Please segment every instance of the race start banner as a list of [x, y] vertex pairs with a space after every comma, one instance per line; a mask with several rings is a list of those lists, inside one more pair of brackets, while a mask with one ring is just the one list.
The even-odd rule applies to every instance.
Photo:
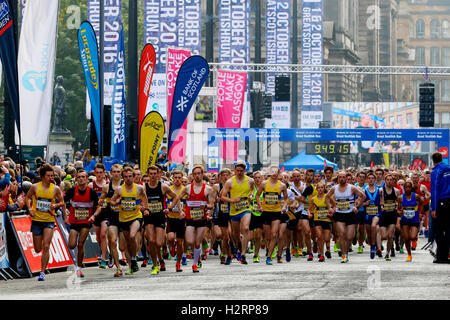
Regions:
[[301, 65], [312, 65], [309, 69], [305, 67], [305, 71], [311, 71], [311, 73], [303, 73], [301, 79], [301, 126], [303, 128], [319, 128], [319, 122], [323, 120], [323, 75], [320, 73], [314, 73], [314, 65], [323, 65], [323, 0], [302, 0], [301, 17], [302, 34], [301, 49]]
[[[31, 231], [31, 218], [28, 216], [20, 216], [14, 217], [13, 215], [12, 221], [16, 235], [24, 255], [24, 259], [31, 274], [41, 271], [41, 260], [42, 252], [38, 253], [35, 252], [33, 244], [33, 236]], [[52, 269], [70, 266], [74, 264], [65, 241], [57, 223], [56, 222], [52, 240], [50, 246], [50, 255], [47, 269]]]
[[206, 60], [200, 56], [191, 56], [185, 60], [179, 71], [174, 91], [168, 139], [168, 150], [169, 160], [177, 163], [181, 163], [185, 161], [186, 141], [186, 130], [182, 130], [183, 125], [187, 121], [187, 117], [201, 89], [209, 74], [209, 66]]

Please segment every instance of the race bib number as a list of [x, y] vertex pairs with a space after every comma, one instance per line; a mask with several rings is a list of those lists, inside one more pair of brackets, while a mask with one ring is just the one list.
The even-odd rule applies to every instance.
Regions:
[[198, 208], [190, 208], [190, 216], [192, 220], [202, 220], [204, 217], [204, 209], [200, 208], [196, 207]]
[[136, 207], [136, 199], [134, 198], [122, 198], [121, 203], [121, 207], [122, 211], [131, 212], [131, 211], [135, 211]]
[[276, 193], [266, 193], [265, 196], [265, 203], [269, 205], [275, 205], [279, 203], [279, 195]]
[[247, 198], [243, 198], [245, 199], [241, 199], [239, 202], [235, 203], [235, 209], [236, 211], [240, 211], [249, 210], [249, 202]]
[[89, 218], [89, 210], [85, 208], [75, 208], [75, 213], [74, 211], [75, 217], [75, 219], [80, 220], [84, 220]]
[[223, 213], [229, 213], [229, 207], [227, 203], [220, 203], [220, 211]]
[[328, 217], [328, 212], [327, 208], [318, 208], [317, 211], [317, 216], [319, 220], [327, 219]]
[[384, 207], [384, 211], [395, 211], [397, 208], [397, 206], [395, 202], [385, 202]]
[[42, 198], [38, 198], [37, 201], [36, 209], [39, 211], [49, 213], [50, 211], [51, 204], [51, 200], [50, 199]]
[[374, 215], [378, 214], [378, 206], [372, 205], [371, 207], [370, 205], [366, 207], [366, 213], [369, 215]]
[[163, 209], [162, 203], [160, 202], [153, 202], [148, 204], [148, 211], [149, 209], [150, 213], [154, 213], [161, 212]]
[[341, 200], [337, 201], [337, 209], [340, 211], [349, 211], [350, 209], [350, 201], [346, 200]]
[[407, 219], [412, 219], [416, 216], [415, 215], [416, 212], [414, 208], [404, 208], [404, 217]]

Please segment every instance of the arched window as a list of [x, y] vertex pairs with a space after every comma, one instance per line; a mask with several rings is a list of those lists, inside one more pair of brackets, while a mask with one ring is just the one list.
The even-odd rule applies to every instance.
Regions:
[[432, 39], [439, 39], [440, 37], [440, 22], [437, 20], [432, 20], [430, 24], [430, 30], [431, 28], [430, 34]]
[[445, 38], [450, 38], [450, 24], [448, 20], [444, 20], [442, 23], [442, 37]]
[[424, 38], [425, 36], [425, 24], [424, 20], [420, 19], [419, 18], [416, 22], [416, 38]]

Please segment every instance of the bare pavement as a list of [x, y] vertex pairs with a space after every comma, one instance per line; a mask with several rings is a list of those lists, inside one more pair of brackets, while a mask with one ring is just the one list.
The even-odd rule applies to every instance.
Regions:
[[255, 265], [251, 258], [252, 254], [247, 255], [248, 265], [242, 265], [234, 259], [230, 266], [220, 265], [218, 256], [208, 256], [199, 273], [195, 274], [191, 270], [192, 261], [183, 267], [184, 271], [180, 273], [175, 273], [175, 260], [166, 260], [167, 271], [162, 272], [157, 276], [150, 276], [151, 267], [141, 268], [136, 274], [113, 279], [114, 269], [93, 267], [83, 268], [85, 278], [77, 279], [73, 271], [54, 272], [47, 275], [45, 282], [38, 282], [37, 277], [4, 281], [0, 281], [0, 300], [180, 300], [315, 300], [319, 299], [324, 300], [414, 300], [418, 299], [443, 300], [450, 299], [450, 264], [432, 264], [433, 259], [429, 252], [421, 249], [426, 242], [425, 238], [419, 238], [417, 250], [413, 252], [413, 262], [405, 262], [406, 254], [396, 253], [391, 262], [378, 257], [370, 261], [367, 244], [363, 254], [357, 254], [356, 249], [350, 254], [348, 263], [341, 265], [339, 256], [335, 253], [323, 263], [319, 263], [316, 254], [313, 262], [308, 262], [305, 257], [294, 258], [288, 264], [284, 259], [282, 264], [266, 265], [263, 256], [266, 250], [261, 250], [261, 262]]

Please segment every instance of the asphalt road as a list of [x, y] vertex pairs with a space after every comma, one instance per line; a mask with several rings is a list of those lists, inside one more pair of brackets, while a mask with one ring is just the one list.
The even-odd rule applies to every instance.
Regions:
[[49, 299], [64, 300], [123, 300], [215, 300], [219, 299], [232, 300], [309, 300], [322, 299], [329, 300], [352, 299], [385, 300], [450, 299], [450, 264], [432, 264], [433, 258], [428, 252], [420, 249], [427, 241], [423, 238], [419, 238], [418, 249], [413, 252], [413, 262], [405, 262], [406, 254], [398, 254], [389, 262], [377, 257], [370, 261], [367, 244], [363, 254], [351, 253], [347, 264], [341, 264], [338, 255], [333, 253], [332, 258], [323, 263], [319, 263], [316, 256], [312, 262], [308, 262], [305, 257], [293, 258], [291, 262], [275, 263], [271, 266], [265, 264], [263, 258], [259, 264], [254, 264], [248, 255], [249, 265], [242, 265], [234, 260], [230, 266], [220, 265], [218, 256], [209, 256], [198, 273], [194, 274], [191, 269], [191, 263], [184, 267], [184, 272], [175, 273], [175, 260], [166, 261], [167, 271], [161, 273], [157, 276], [150, 276], [151, 267], [143, 268], [133, 275], [120, 278], [113, 278], [114, 269], [101, 269], [97, 267], [89, 267], [84, 269], [85, 278], [78, 282], [72, 271], [57, 272], [47, 275], [45, 282], [38, 282], [36, 277], [29, 279], [18, 279], [0, 282], [0, 300], [45, 300]]

